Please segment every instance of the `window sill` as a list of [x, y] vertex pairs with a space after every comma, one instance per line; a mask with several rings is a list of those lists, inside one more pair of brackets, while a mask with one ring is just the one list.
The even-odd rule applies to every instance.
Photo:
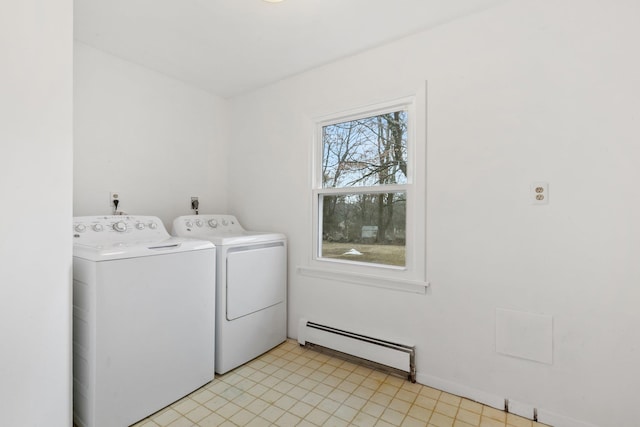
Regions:
[[322, 268], [306, 267], [298, 267], [297, 270], [299, 274], [304, 276], [349, 283], [404, 292], [420, 294], [426, 294], [426, 291], [429, 286], [428, 282], [414, 280], [398, 279], [394, 279], [371, 275], [348, 272], [341, 272], [331, 271]]

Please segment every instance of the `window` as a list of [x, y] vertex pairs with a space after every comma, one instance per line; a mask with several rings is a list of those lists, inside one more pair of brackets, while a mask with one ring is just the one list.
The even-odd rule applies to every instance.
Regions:
[[412, 102], [406, 100], [402, 102], [322, 120], [317, 124], [314, 194], [314, 259], [338, 264], [390, 270], [406, 270], [410, 265], [410, 257], [415, 241], [409, 235], [416, 217], [408, 212], [415, 203], [413, 199], [413, 153]]

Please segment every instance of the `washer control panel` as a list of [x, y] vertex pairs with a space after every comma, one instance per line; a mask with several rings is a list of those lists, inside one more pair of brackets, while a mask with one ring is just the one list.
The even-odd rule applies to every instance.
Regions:
[[130, 216], [113, 215], [109, 216], [92, 216], [74, 217], [73, 222], [73, 235], [76, 242], [126, 241], [131, 240], [137, 241], [150, 239], [165, 238], [169, 236], [164, 226], [159, 218], [152, 216]]
[[240, 225], [235, 216], [231, 215], [215, 214], [207, 214], [205, 215], [189, 215], [176, 218], [173, 223], [173, 234], [178, 235], [186, 236], [190, 234], [201, 236], [212, 235], [240, 234], [246, 230]]

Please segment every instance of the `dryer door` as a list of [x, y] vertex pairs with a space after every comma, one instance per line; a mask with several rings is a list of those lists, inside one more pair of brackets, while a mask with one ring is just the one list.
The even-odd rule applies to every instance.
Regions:
[[286, 251], [284, 242], [279, 242], [273, 245], [255, 246], [248, 246], [228, 249], [226, 263], [226, 293], [227, 297], [226, 314], [227, 320], [233, 320], [250, 314], [283, 302], [286, 297]]

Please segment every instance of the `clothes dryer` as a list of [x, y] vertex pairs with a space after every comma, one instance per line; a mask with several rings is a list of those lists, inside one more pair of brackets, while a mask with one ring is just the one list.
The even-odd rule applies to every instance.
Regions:
[[216, 305], [216, 341], [215, 372], [222, 374], [262, 354], [286, 340], [287, 292], [287, 246], [286, 237], [279, 233], [248, 231], [244, 229], [233, 215], [193, 215], [179, 217], [174, 220], [172, 233], [177, 236], [210, 240], [216, 247], [217, 257]]
[[215, 265], [215, 246], [209, 241], [170, 237], [159, 218], [150, 216], [87, 216], [73, 218], [73, 345], [74, 423], [79, 427], [120, 427], [130, 425], [161, 409], [214, 379]]

